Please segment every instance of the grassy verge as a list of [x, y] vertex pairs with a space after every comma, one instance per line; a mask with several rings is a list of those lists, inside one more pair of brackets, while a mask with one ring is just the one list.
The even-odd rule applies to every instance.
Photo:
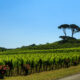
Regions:
[[74, 66], [69, 68], [56, 70], [51, 71], [47, 71], [39, 73], [32, 74], [27, 76], [22, 76], [12, 77], [8, 77], [4, 79], [7, 80], [53, 80], [67, 76], [75, 74], [80, 73], [80, 65], [76, 66]]

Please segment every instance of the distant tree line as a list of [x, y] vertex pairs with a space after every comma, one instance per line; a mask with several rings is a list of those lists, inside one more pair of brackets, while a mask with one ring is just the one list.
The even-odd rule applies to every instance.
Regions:
[[0, 51], [2, 52], [8, 50], [6, 48], [0, 47]]

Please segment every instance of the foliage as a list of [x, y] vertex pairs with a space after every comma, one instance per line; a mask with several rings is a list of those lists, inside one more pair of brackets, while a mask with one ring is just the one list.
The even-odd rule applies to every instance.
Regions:
[[57, 27], [60, 29], [63, 29], [63, 31], [65, 35], [66, 38], [66, 29], [70, 29], [72, 33], [72, 37], [73, 39], [73, 35], [76, 33], [80, 32], [80, 27], [75, 24], [69, 24], [71, 25], [67, 24], [63, 24]]
[[8, 65], [0, 65], [0, 79], [3, 79], [5, 74], [8, 69], [9, 71], [9, 69]]
[[72, 33], [72, 38], [74, 34], [78, 32], [80, 32], [80, 27], [75, 24], [70, 24], [69, 28], [71, 29]]
[[9, 70], [7, 71], [6, 76], [10, 76], [21, 75], [25, 75], [32, 74], [32, 73], [45, 71], [58, 69], [63, 68], [67, 68], [71, 66], [75, 66], [79, 64], [80, 64], [80, 47], [78, 48], [70, 48], [56, 49], [40, 50], [23, 50], [25, 51], [14, 50], [12, 54], [11, 51], [1, 52], [0, 55], [1, 53], [0, 58], [0, 63], [1, 65], [4, 64], [9, 66]]
[[61, 39], [66, 42], [69, 41], [77, 41], [77, 39], [72, 37], [66, 36], [60, 36]]
[[67, 24], [63, 24], [61, 25], [57, 28], [62, 29], [63, 29], [63, 31], [66, 37], [66, 29], [70, 26]]
[[8, 50], [6, 48], [0, 47], [0, 51], [3, 51], [1, 52]]

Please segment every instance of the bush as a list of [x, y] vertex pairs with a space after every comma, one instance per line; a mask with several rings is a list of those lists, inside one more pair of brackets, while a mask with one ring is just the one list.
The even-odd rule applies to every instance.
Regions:
[[6, 72], [9, 68], [8, 65], [0, 65], [0, 79], [3, 79]]

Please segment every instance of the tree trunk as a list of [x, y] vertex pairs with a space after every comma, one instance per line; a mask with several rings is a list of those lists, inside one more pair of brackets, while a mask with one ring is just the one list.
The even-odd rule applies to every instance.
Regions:
[[72, 31], [72, 37], [73, 39], [73, 34], [74, 34]]
[[66, 37], [66, 30], [64, 28], [63, 31]]
[[72, 29], [72, 39], [74, 34], [74, 29]]

